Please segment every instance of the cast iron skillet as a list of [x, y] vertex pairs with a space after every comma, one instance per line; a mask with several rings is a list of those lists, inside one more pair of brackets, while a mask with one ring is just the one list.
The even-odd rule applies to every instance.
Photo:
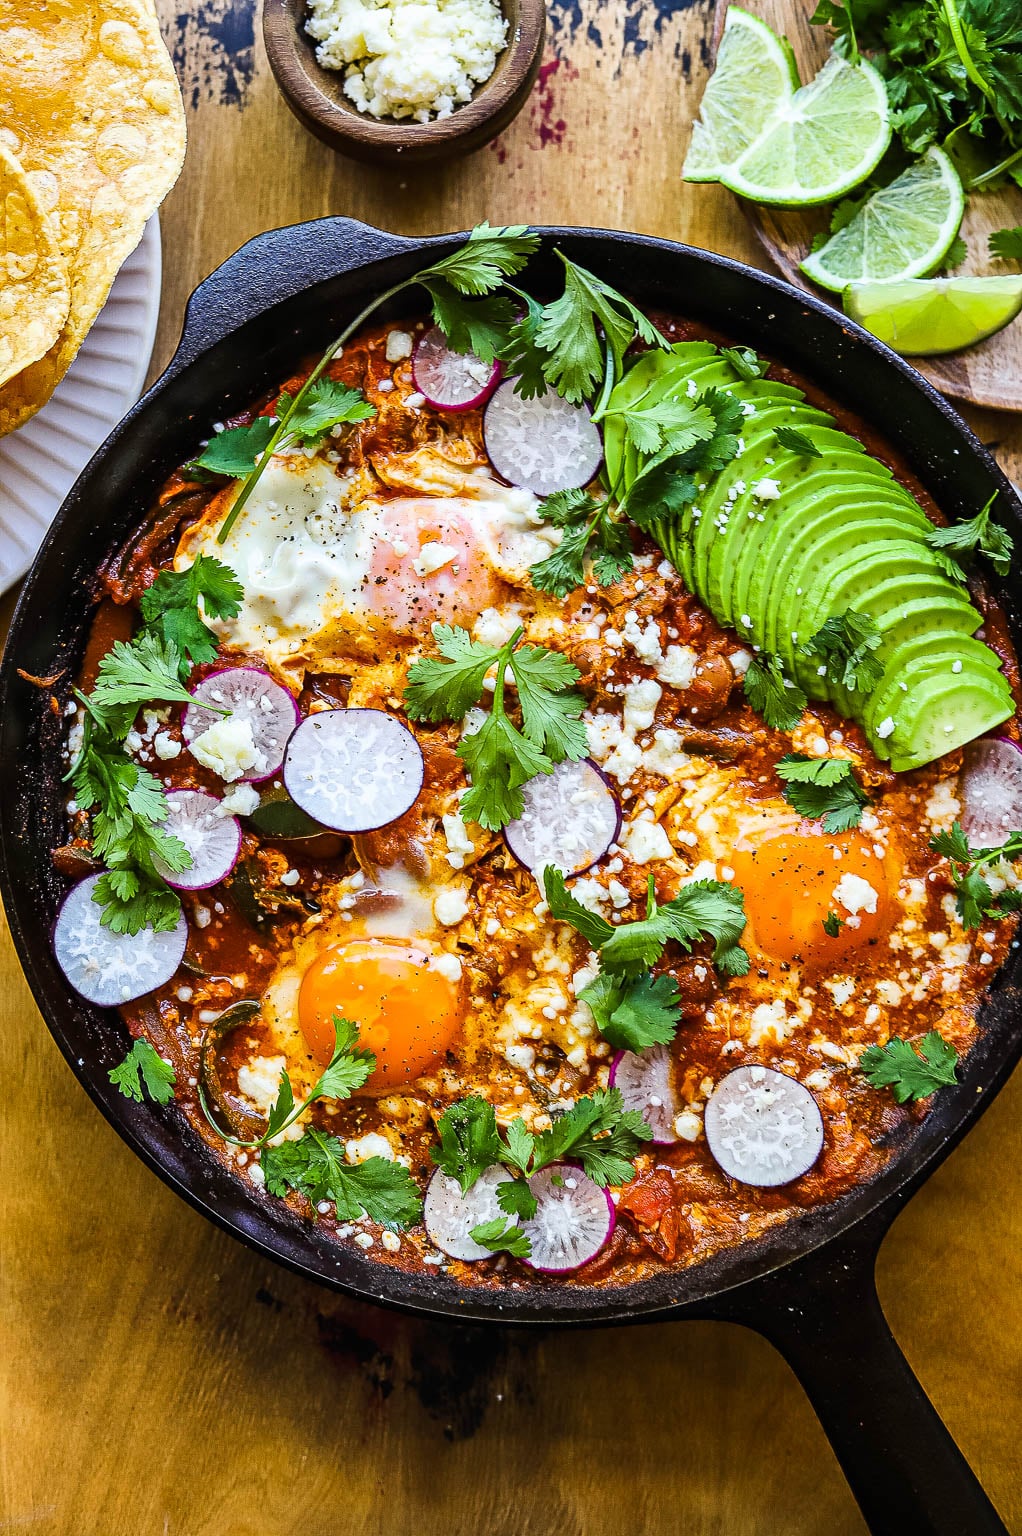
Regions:
[[[106, 1072], [123, 1054], [124, 1036], [116, 1019], [72, 996], [50, 952], [50, 928], [62, 884], [51, 868], [50, 851], [64, 836], [58, 746], [63, 723], [17, 669], [41, 677], [65, 669], [55, 691], [63, 697], [78, 666], [90, 611], [90, 581], [99, 560], [137, 525], [164, 477], [193, 451], [210, 426], [286, 377], [303, 355], [317, 352], [370, 297], [461, 243], [462, 235], [406, 240], [336, 217], [269, 233], [250, 242], [202, 284], [189, 302], [181, 344], [165, 374], [108, 439], [70, 493], [34, 564], [18, 606], [0, 676], [0, 874], [8, 917], [32, 990], [53, 1035], [83, 1086], [127, 1143], [173, 1188], [212, 1221], [305, 1276], [358, 1297], [427, 1315], [490, 1323], [582, 1325], [683, 1317], [740, 1321], [770, 1338], [800, 1375], [873, 1532], [902, 1536], [985, 1536], [1005, 1529], [893, 1340], [877, 1300], [872, 1271], [879, 1244], [895, 1216], [986, 1107], [1022, 1053], [1017, 1000], [1018, 950], [983, 1010], [983, 1035], [965, 1063], [960, 1088], [944, 1091], [921, 1127], [906, 1136], [883, 1174], [831, 1205], [808, 1213], [763, 1239], [690, 1270], [611, 1289], [538, 1283], [513, 1292], [464, 1288], [442, 1275], [408, 1275], [336, 1246], [274, 1202], [265, 1202], [215, 1163], [173, 1110], [127, 1102], [109, 1083]], [[554, 243], [644, 304], [698, 318], [819, 381], [897, 444], [950, 516], [971, 515], [997, 489], [1001, 512], [1022, 545], [1022, 506], [993, 461], [949, 405], [897, 356], [813, 298], [736, 262], [668, 242], [614, 232], [549, 229], [529, 276], [555, 287]], [[1017, 644], [1022, 646], [1022, 616], [1011, 590], [1000, 591]]]

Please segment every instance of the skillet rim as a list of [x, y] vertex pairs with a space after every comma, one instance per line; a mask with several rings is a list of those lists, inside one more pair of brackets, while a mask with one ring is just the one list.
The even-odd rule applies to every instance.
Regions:
[[[17, 829], [12, 826], [14, 797], [0, 793], [0, 886], [19, 958], [46, 1024], [82, 1086], [133, 1151], [171, 1188], [216, 1225], [308, 1279], [365, 1300], [415, 1313], [486, 1322], [566, 1325], [647, 1320], [687, 1311], [807, 1257], [876, 1214], [887, 1222], [973, 1125], [1022, 1055], [1022, 1024], [1007, 963], [997, 975], [982, 1014], [986, 1027], [967, 1057], [960, 1088], [947, 1092], [874, 1179], [835, 1201], [789, 1220], [759, 1240], [740, 1245], [696, 1266], [622, 1286], [544, 1283], [513, 1289], [460, 1286], [444, 1277], [410, 1274], [320, 1239], [314, 1225], [296, 1218], [283, 1205], [275, 1211], [214, 1159], [177, 1110], [132, 1105], [105, 1082], [105, 1061], [87, 1064], [81, 1052], [90, 1029], [109, 1037], [109, 1020], [69, 995], [57, 972], [62, 997], [51, 1009], [48, 982], [56, 970], [45, 934], [27, 932], [12, 851], [16, 853]], [[31, 620], [31, 605], [80, 501], [137, 426], [172, 386], [222, 348], [237, 349], [247, 328], [332, 286], [379, 291], [385, 281], [365, 282], [377, 266], [417, 265], [421, 252], [451, 250], [465, 237], [456, 233], [420, 239], [390, 235], [348, 219], [332, 218], [268, 232], [247, 243], [195, 291], [188, 304], [181, 340], [165, 371], [97, 451], [54, 520], [22, 589], [0, 670], [0, 746], [9, 740], [18, 706], [14, 655]], [[757, 289], [791, 311], [816, 316], [858, 353], [875, 354], [868, 367], [892, 370], [948, 424], [960, 446], [939, 448], [938, 461], [964, 450], [981, 478], [1001, 492], [1017, 537], [1022, 538], [1022, 506], [1009, 480], [952, 406], [902, 359], [821, 301], [741, 262], [670, 241], [623, 232], [560, 226], [532, 226], [548, 241], [631, 248], [726, 274], [746, 286], [752, 310]], [[273, 294], [272, 260], [280, 262], [296, 240], [321, 244], [370, 237], [368, 260], [361, 252], [319, 281]], [[271, 284], [241, 321], [203, 337], [203, 297], [244, 280], [244, 265], [271, 252]], [[991, 582], [1022, 648], [1022, 622], [1013, 615], [1005, 582]], [[933, 478], [902, 446], [925, 485]], [[301, 355], [299, 325], [291, 342], [294, 355]], [[810, 365], [796, 363], [806, 377], [814, 377]], [[787, 347], [769, 348], [783, 360]], [[889, 443], [898, 436], [879, 428]]]

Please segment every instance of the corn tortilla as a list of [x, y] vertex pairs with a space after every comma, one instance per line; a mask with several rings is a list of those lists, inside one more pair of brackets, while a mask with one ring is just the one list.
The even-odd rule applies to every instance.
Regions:
[[69, 311], [69, 288], [66, 268], [47, 215], [19, 161], [0, 144], [0, 386], [43, 356], [58, 339]]
[[174, 70], [150, 0], [32, 0], [0, 0], [0, 99], [6, 104], [0, 140], [21, 162], [38, 201], [49, 211], [69, 279], [70, 309], [61, 334], [45, 354], [0, 388], [0, 436], [17, 428], [47, 401], [69, 366], [107, 296], [116, 273], [140, 239], [146, 222], [175, 182], [183, 161], [185, 142], [184, 111]]

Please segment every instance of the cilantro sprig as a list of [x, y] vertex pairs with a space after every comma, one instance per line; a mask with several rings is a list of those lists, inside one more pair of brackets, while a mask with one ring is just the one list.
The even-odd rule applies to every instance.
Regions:
[[344, 1142], [315, 1128], [308, 1128], [300, 1139], [264, 1148], [259, 1157], [268, 1193], [282, 1198], [292, 1189], [306, 1196], [314, 1210], [324, 1201], [333, 1203], [338, 1220], [356, 1221], [364, 1217], [392, 1230], [404, 1228], [421, 1219], [422, 1200], [412, 1176], [403, 1166], [376, 1155], [358, 1164], [347, 1164]]
[[989, 559], [997, 574], [1003, 577], [1009, 574], [1014, 545], [1012, 537], [1002, 526], [991, 521], [991, 512], [998, 495], [996, 491], [975, 517], [941, 527], [932, 527], [925, 535], [925, 543], [940, 556], [942, 566], [953, 579], [963, 582], [970, 563], [977, 554]]
[[936, 1030], [930, 1030], [916, 1048], [909, 1040], [894, 1037], [883, 1046], [869, 1046], [859, 1058], [859, 1067], [873, 1088], [890, 1087], [897, 1103], [925, 1099], [941, 1087], [957, 1085], [955, 1068], [958, 1060], [957, 1052]]
[[937, 834], [930, 840], [929, 847], [949, 860], [956, 894], [956, 906], [960, 922], [965, 930], [977, 929], [986, 921], [997, 920], [1022, 909], [1022, 891], [1009, 888], [996, 895], [981, 871], [1004, 859], [1013, 861], [1022, 856], [1022, 830], [1014, 831], [1000, 846], [984, 849], [971, 848], [960, 823], [956, 821], [950, 831]]
[[376, 1067], [376, 1058], [372, 1052], [359, 1046], [359, 1026], [349, 1019], [334, 1015], [332, 1021], [335, 1034], [334, 1048], [330, 1060], [304, 1100], [296, 1101], [290, 1077], [286, 1070], [282, 1073], [276, 1098], [269, 1111], [265, 1129], [257, 1139], [244, 1141], [225, 1133], [211, 1113], [201, 1085], [198, 1090], [199, 1103], [209, 1123], [222, 1139], [242, 1148], [262, 1148], [289, 1128], [318, 1100], [323, 1098], [346, 1099], [365, 1083]]
[[633, 556], [628, 528], [614, 512], [611, 501], [594, 498], [580, 488], [555, 493], [541, 502], [537, 510], [541, 520], [562, 530], [562, 540], [550, 554], [530, 568], [530, 579], [535, 588], [561, 598], [585, 583], [587, 564], [601, 587], [611, 585], [633, 568]]
[[873, 616], [849, 609], [842, 613], [831, 616], [802, 648], [805, 655], [819, 658], [826, 670], [828, 678], [851, 693], [856, 692], [866, 695], [874, 691], [884, 672], [883, 663], [875, 654], [883, 636]]
[[634, 1157], [653, 1134], [639, 1111], [625, 1109], [618, 1089], [609, 1089], [579, 1099], [570, 1110], [554, 1118], [550, 1127], [539, 1134], [530, 1133], [519, 1116], [502, 1132], [498, 1126], [493, 1106], [479, 1096], [470, 1096], [451, 1105], [436, 1122], [441, 1144], [430, 1151], [433, 1161], [467, 1193], [482, 1174], [495, 1165], [507, 1168], [510, 1177], [495, 1190], [498, 1203], [510, 1221], [483, 1223], [472, 1230], [473, 1239], [494, 1252], [505, 1251], [527, 1258], [531, 1251], [527, 1235], [518, 1229], [516, 1221], [532, 1219], [538, 1206], [528, 1181], [546, 1166], [568, 1160], [580, 1163], [586, 1175], [601, 1187], [628, 1182], [634, 1175]]
[[[422, 658], [410, 668], [404, 698], [409, 717], [416, 720], [461, 719], [483, 697], [485, 675], [495, 666], [495, 683], [490, 710], [481, 726], [463, 737], [457, 750], [471, 777], [471, 786], [461, 802], [462, 817], [494, 831], [523, 814], [522, 786], [536, 775], [551, 773], [556, 764], [569, 758], [576, 761], [587, 754], [587, 739], [581, 715], [585, 700], [572, 688], [581, 674], [561, 653], [520, 643], [523, 632], [520, 626], [501, 648], [473, 641], [466, 630], [436, 623], [431, 630], [442, 659]], [[512, 722], [506, 709], [506, 669], [511, 668], [521, 710], [521, 729]]]
[[294, 447], [309, 449], [319, 445], [335, 426], [354, 423], [374, 417], [377, 412], [360, 391], [333, 379], [319, 377], [294, 397], [285, 391], [280, 394], [270, 415], [259, 416], [249, 425], [226, 429], [214, 435], [196, 458], [187, 466], [188, 470], [242, 479], [254, 472], [264, 455]]
[[751, 707], [761, 716], [770, 728], [787, 732], [796, 728], [807, 705], [807, 699], [803, 690], [786, 675], [781, 659], [773, 654], [761, 651], [753, 659], [746, 672], [743, 685], [746, 698]]
[[106, 867], [92, 898], [103, 907], [102, 922], [116, 933], [134, 934], [149, 926], [158, 931], [174, 929], [182, 908], [177, 892], [165, 883], [165, 874], [187, 870], [192, 859], [180, 840], [166, 832], [167, 801], [160, 781], [132, 758], [124, 744], [141, 705], [192, 702], [183, 682], [193, 661], [214, 659], [218, 643], [199, 613], [199, 602], [210, 617], [230, 617], [239, 610], [241, 591], [233, 572], [213, 558], [200, 556], [188, 572], [163, 572], [141, 599], [143, 629], [131, 642], [117, 642], [100, 662], [95, 685], [90, 695], [75, 692], [85, 711], [81, 747], [68, 773], [79, 808], [91, 813], [92, 852]]
[[871, 802], [856, 776], [852, 765], [848, 760], [839, 758], [811, 758], [799, 752], [783, 756], [776, 766], [777, 775], [782, 779], [784, 799], [803, 817], [821, 820], [825, 832], [840, 833], [860, 825], [864, 808]]
[[173, 1100], [176, 1077], [174, 1066], [164, 1059], [146, 1039], [136, 1039], [122, 1062], [108, 1072], [109, 1079], [124, 1097], [138, 1103], [144, 1102], [143, 1086], [155, 1103], [162, 1105]]
[[713, 961], [721, 975], [742, 976], [749, 970], [749, 958], [740, 941], [746, 922], [742, 893], [732, 885], [707, 879], [685, 885], [673, 900], [660, 906], [656, 901], [653, 877], [649, 877], [646, 918], [616, 926], [582, 904], [568, 891], [563, 874], [550, 866], [543, 871], [544, 892], [552, 919], [570, 923], [599, 955], [600, 973], [578, 995], [591, 1009], [601, 1034], [616, 1048], [637, 1051], [672, 1040], [680, 1021], [680, 996], [676, 983], [669, 976], [651, 977], [650, 968], [660, 959], [671, 940], [688, 952], [700, 938], [714, 939]]

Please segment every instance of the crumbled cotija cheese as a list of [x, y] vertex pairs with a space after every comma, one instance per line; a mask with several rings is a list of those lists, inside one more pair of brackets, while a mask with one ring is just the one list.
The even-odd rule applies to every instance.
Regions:
[[377, 118], [413, 119], [420, 122], [449, 116], [458, 105], [469, 101], [476, 86], [489, 79], [507, 39], [507, 23], [498, 0], [310, 0], [306, 31], [318, 41], [317, 60], [324, 68], [347, 71], [343, 91], [359, 110]]

